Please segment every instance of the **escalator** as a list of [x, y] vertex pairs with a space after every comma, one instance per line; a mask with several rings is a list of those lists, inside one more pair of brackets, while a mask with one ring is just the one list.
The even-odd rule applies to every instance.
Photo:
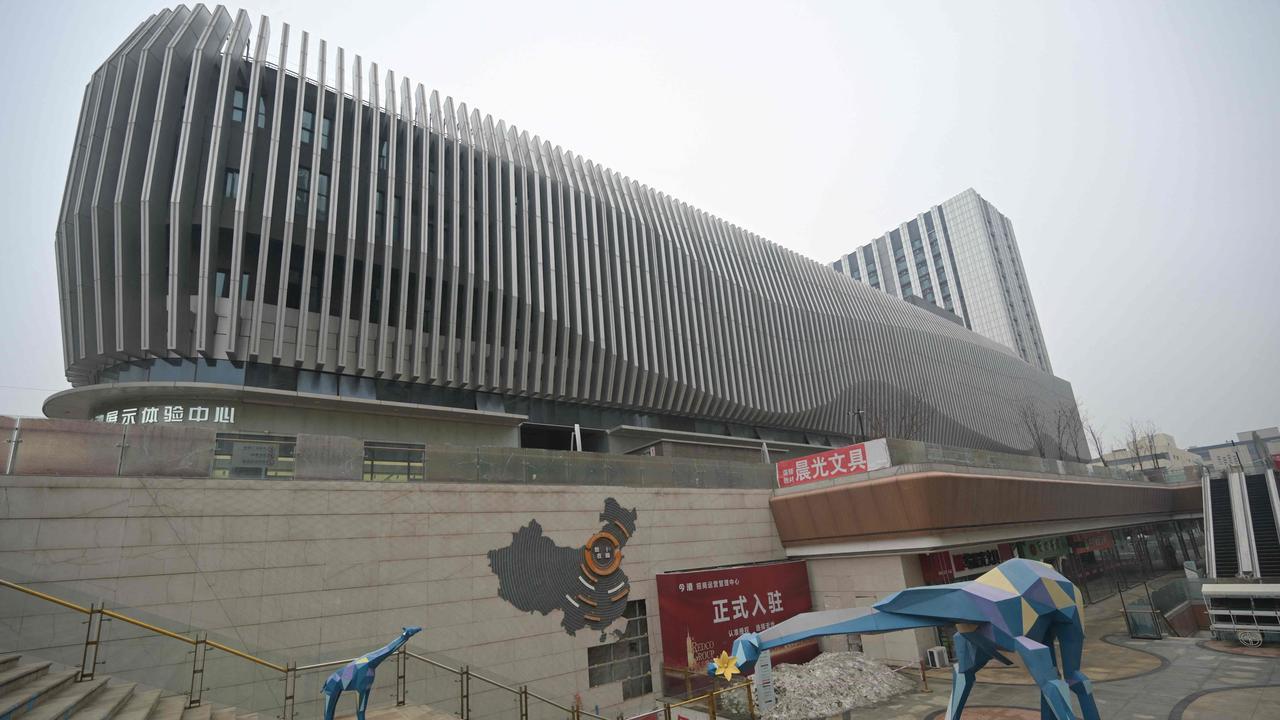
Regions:
[[1259, 566], [1258, 571], [1260, 577], [1271, 578], [1280, 577], [1280, 537], [1277, 533], [1277, 527], [1267, 486], [1267, 476], [1263, 474], [1246, 476], [1245, 482]]
[[1239, 565], [1229, 486], [1227, 478], [1212, 478], [1209, 482], [1210, 504], [1210, 516], [1214, 550], [1215, 574], [1217, 578], [1233, 578], [1239, 573]]

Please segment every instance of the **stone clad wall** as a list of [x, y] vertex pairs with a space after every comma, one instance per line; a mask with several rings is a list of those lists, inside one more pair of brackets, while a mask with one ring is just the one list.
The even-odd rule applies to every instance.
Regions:
[[[661, 664], [655, 572], [778, 559], [784, 555], [768, 509], [769, 490], [438, 483], [385, 484], [366, 482], [12, 476], [0, 478], [0, 576], [83, 602], [104, 600], [109, 608], [134, 609], [149, 620], [177, 630], [202, 629], [230, 645], [301, 663], [344, 657], [385, 644], [404, 624], [424, 627], [411, 646], [488, 671], [567, 704], [579, 693], [585, 706], [619, 711], [648, 707], [644, 697], [622, 704], [620, 683], [589, 689], [586, 648], [600, 643], [600, 633], [585, 628], [570, 637], [560, 625], [561, 613], [523, 613], [498, 597], [498, 580], [489, 567], [487, 552], [511, 544], [513, 533], [536, 519], [544, 535], [559, 546], [577, 548], [602, 527], [599, 516], [608, 497], [637, 512], [636, 531], [625, 546], [621, 569], [631, 580], [630, 599], [646, 599], [655, 685]], [[45, 648], [78, 665], [84, 629], [81, 616], [0, 589], [0, 648]], [[133, 657], [109, 642], [106, 673], [116, 672], [122, 664], [168, 666], [188, 662], [185, 647], [140, 641]], [[394, 680], [393, 662], [380, 672], [380, 685]], [[121, 634], [126, 628], [116, 621], [107, 631]], [[168, 679], [183, 683], [180, 667]]]

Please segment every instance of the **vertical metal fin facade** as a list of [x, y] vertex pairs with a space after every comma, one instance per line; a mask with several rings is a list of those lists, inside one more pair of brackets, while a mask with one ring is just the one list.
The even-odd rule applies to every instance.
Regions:
[[[144, 21], [89, 79], [55, 235], [67, 376], [75, 386], [96, 383], [109, 367], [150, 358], [245, 362], [340, 374], [343, 387], [396, 383], [427, 389], [420, 403], [447, 395], [486, 410], [544, 402], [587, 418], [592, 407], [621, 409], [641, 425], [645, 415], [681, 419], [691, 431], [832, 443], [853, 434], [856, 410], [892, 411], [925, 404], [930, 418], [918, 437], [954, 445], [1024, 451], [1030, 446], [1014, 407], [1031, 399], [1046, 413], [1073, 400], [1069, 384], [1024, 362], [998, 344], [866, 285], [873, 270], [885, 284], [900, 281], [881, 250], [842, 258], [836, 271], [468, 106], [283, 25], [275, 38], [265, 16], [254, 26], [246, 13], [197, 5], [162, 11]], [[928, 226], [922, 253], [900, 280], [960, 293], [953, 258], [932, 240], [945, 235], [942, 211], [931, 211], [903, 226], [901, 243]]]

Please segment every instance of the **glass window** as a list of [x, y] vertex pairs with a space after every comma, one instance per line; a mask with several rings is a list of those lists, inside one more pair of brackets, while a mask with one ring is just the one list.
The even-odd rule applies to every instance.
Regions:
[[333, 373], [327, 373], [303, 370], [298, 373], [297, 392], [302, 392], [327, 395], [338, 395], [338, 375]]
[[239, 170], [227, 167], [224, 182], [224, 198], [235, 198], [238, 192]]
[[241, 88], [234, 89], [233, 97], [231, 118], [232, 122], [239, 123], [243, 122], [246, 109], [246, 100], [247, 98], [245, 90]]
[[310, 111], [304, 110], [302, 114], [300, 137], [301, 143], [311, 143], [312, 141], [314, 126], [314, 114]]
[[264, 97], [260, 96], [258, 99], [257, 108], [257, 128], [265, 128], [267, 121], [267, 108]]
[[142, 360], [123, 365], [118, 367], [117, 382], [131, 382], [146, 381], [153, 363], [151, 360]]
[[331, 119], [328, 117], [323, 117], [321, 121], [321, 147], [323, 151], [329, 149], [331, 129]]
[[306, 213], [310, 190], [310, 168], [300, 167], [297, 172], [297, 183], [295, 203], [297, 213]]
[[298, 372], [295, 368], [258, 363], [252, 363], [247, 366], [245, 376], [245, 385], [250, 386], [293, 391], [297, 390]]
[[329, 176], [324, 173], [320, 173], [317, 178], [316, 190], [317, 208], [317, 212], [322, 219], [327, 215], [327, 211], [329, 188]]
[[376, 388], [373, 378], [345, 375], [340, 375], [338, 394], [341, 396], [372, 399], [376, 399]]
[[156, 359], [150, 370], [149, 380], [153, 382], [161, 381], [170, 382], [178, 382], [183, 381], [190, 382], [195, 380], [195, 363], [189, 360], [177, 359]]
[[381, 144], [379, 154], [379, 169], [384, 171], [387, 169], [388, 161], [388, 143], [385, 139]]
[[243, 385], [245, 381], [245, 363], [226, 360], [216, 360], [206, 359], [197, 361], [195, 378], [197, 382], [201, 382], [234, 385]]

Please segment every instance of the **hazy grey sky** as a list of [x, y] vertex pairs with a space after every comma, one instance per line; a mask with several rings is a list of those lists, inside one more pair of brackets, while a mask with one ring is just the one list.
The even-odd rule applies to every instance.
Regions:
[[[1067, 379], [1109, 436], [1118, 437], [1127, 418], [1150, 419], [1185, 445], [1221, 441], [1239, 430], [1280, 424], [1280, 23], [1280, 2], [903, 2], [756, 3], [742, 2], [325, 2], [249, 2], [240, 6], [331, 42], [814, 258], [825, 262], [971, 185], [1009, 217], [1015, 227], [1055, 373]], [[53, 244], [54, 230], [83, 89], [95, 68], [159, 3], [127, 1], [72, 3], [4, 0], [0, 66], [8, 68], [0, 108], [0, 339], [0, 412], [37, 415], [48, 391], [64, 387]]]

